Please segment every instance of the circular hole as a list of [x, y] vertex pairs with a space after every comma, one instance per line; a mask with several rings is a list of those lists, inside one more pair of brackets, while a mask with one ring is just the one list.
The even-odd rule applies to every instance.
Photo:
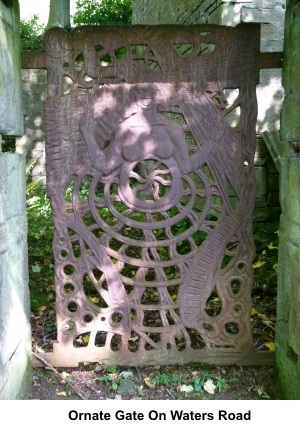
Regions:
[[64, 326], [64, 330], [67, 331], [72, 331], [75, 327], [75, 325], [73, 321], [67, 321]]
[[203, 326], [204, 329], [209, 332], [212, 332], [214, 329], [212, 325], [208, 323], [204, 323]]
[[65, 242], [65, 238], [61, 237], [62, 238], [58, 238], [60, 239], [58, 240], [60, 244], [64, 244]]
[[123, 317], [121, 316], [123, 315], [117, 312], [116, 312], [112, 314], [111, 319], [111, 324], [115, 325], [119, 325], [121, 322]]
[[66, 259], [68, 255], [68, 251], [64, 250], [61, 250], [59, 254], [59, 257], [62, 259]]
[[240, 280], [235, 278], [236, 279], [232, 279], [230, 285], [231, 289], [233, 293], [234, 294], [238, 294], [240, 292], [241, 288], [241, 282]]
[[68, 283], [64, 285], [63, 289], [65, 294], [73, 294], [75, 289], [74, 285], [70, 283]]
[[248, 166], [249, 164], [248, 160], [244, 160], [243, 164], [244, 166]]
[[239, 332], [239, 328], [238, 324], [237, 324], [233, 322], [230, 322], [226, 324], [225, 327], [226, 332], [230, 334], [238, 334]]
[[234, 307], [234, 311], [237, 315], [238, 314], [240, 313], [242, 308], [241, 307], [240, 305], [235, 305]]
[[64, 274], [68, 276], [72, 276], [73, 275], [75, 271], [75, 267], [69, 264], [65, 266], [64, 266], [63, 270]]
[[88, 314], [87, 314], [85, 315], [84, 315], [83, 319], [85, 323], [89, 323], [93, 321], [93, 319], [92, 315]]
[[240, 262], [237, 267], [239, 268], [237, 269], [241, 272], [245, 270], [246, 264], [244, 262]]
[[72, 301], [70, 303], [69, 301], [67, 308], [69, 311], [70, 312], [74, 313], [75, 312], [78, 310], [78, 306], [76, 302]]
[[166, 349], [169, 349], [167, 350], [171, 349], [171, 344], [169, 343], [166, 344]]
[[105, 317], [101, 317], [101, 320], [102, 322], [106, 320], [106, 318]]

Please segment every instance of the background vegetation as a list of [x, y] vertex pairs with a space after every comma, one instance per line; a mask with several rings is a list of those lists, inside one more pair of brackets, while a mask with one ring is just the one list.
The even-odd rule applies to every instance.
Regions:
[[[83, 25], [106, 25], [131, 24], [132, 20], [132, 0], [77, 0], [76, 5], [76, 13], [71, 17], [72, 27], [75, 27]], [[39, 24], [38, 15], [35, 15], [26, 20], [22, 18], [20, 23], [21, 49], [24, 51], [42, 51], [43, 47], [42, 42], [43, 36], [46, 26]]]

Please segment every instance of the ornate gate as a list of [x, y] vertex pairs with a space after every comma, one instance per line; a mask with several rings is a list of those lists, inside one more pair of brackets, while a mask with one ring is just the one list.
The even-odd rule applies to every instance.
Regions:
[[253, 161], [256, 142], [256, 88], [262, 56], [259, 52], [260, 26], [250, 25], [233, 29], [213, 26], [103, 27], [84, 27], [68, 33], [60, 29], [49, 30], [45, 39], [48, 75], [48, 97], [46, 105], [46, 128], [47, 188], [51, 201], [55, 230], [53, 248], [55, 257], [58, 337], [50, 361], [58, 366], [74, 366], [83, 361], [133, 365], [182, 363], [196, 361], [224, 364], [242, 363], [253, 350], [250, 316], [251, 310], [252, 264], [254, 249], [252, 237], [252, 213], [254, 201], [254, 174]]

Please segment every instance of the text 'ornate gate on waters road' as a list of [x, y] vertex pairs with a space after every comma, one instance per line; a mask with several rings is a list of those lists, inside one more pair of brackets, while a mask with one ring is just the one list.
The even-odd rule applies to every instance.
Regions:
[[54, 246], [58, 338], [52, 353], [47, 353], [47, 360], [58, 366], [77, 366], [79, 362], [100, 362], [126, 365], [171, 364], [197, 361], [218, 364], [246, 363], [252, 361], [253, 347], [250, 316], [251, 312], [252, 265], [254, 254], [252, 231], [252, 214], [254, 202], [254, 154], [256, 143], [256, 85], [259, 80], [259, 69], [278, 65], [278, 56], [259, 53], [260, 27], [256, 25], [243, 25], [233, 28], [202, 25], [187, 27], [174, 26], [82, 27], [69, 33], [61, 29], [50, 30], [45, 37], [48, 77], [48, 96], [46, 104], [46, 148], [47, 188], [51, 203], [55, 229]]

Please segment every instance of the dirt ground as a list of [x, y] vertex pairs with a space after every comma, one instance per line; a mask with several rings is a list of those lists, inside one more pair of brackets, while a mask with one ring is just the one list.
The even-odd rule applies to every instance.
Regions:
[[[224, 367], [202, 366], [198, 364], [192, 364], [184, 367], [168, 366], [161, 366], [138, 368], [124, 368], [113, 366], [113, 369], [106, 369], [98, 364], [91, 364], [86, 366], [70, 369], [57, 369], [37, 368], [33, 369], [33, 382], [29, 400], [102, 400], [111, 399], [134, 400], [195, 400], [199, 399], [222, 400], [276, 400], [281, 398], [276, 385], [275, 371], [273, 367], [242, 367], [234, 366]], [[209, 389], [203, 382], [210, 380], [215, 388]]]

